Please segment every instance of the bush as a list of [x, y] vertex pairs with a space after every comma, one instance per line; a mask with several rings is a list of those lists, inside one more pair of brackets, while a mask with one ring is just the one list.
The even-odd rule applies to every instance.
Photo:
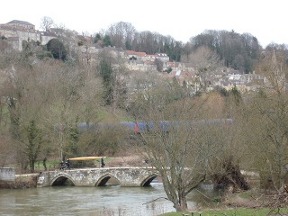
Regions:
[[47, 45], [47, 50], [51, 52], [52, 55], [55, 59], [66, 60], [67, 51], [66, 50], [62, 42], [57, 39], [52, 39], [47, 43], [46, 47]]

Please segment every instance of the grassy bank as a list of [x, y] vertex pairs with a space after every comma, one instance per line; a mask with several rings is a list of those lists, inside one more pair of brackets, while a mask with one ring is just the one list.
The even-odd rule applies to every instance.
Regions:
[[280, 209], [278, 212], [278, 209], [260, 208], [255, 209], [247, 208], [238, 208], [234, 209], [223, 209], [211, 210], [207, 210], [199, 212], [190, 212], [186, 213], [172, 212], [160, 215], [163, 216], [211, 216], [252, 216], [281, 215], [287, 215], [288, 213], [288, 208]]
[[250, 190], [231, 194], [227, 194], [219, 206], [215, 208], [211, 206], [193, 210], [193, 211], [182, 213], [174, 212], [162, 214], [161, 216], [281, 216], [288, 216], [288, 194], [286, 193], [279, 194], [275, 192], [270, 191], [270, 192], [257, 189], [252, 189]]
[[272, 210], [268, 208], [259, 208], [255, 209], [247, 208], [237, 208], [235, 209], [215, 210], [206, 210], [201, 212], [197, 212], [181, 213], [175, 212], [162, 214], [161, 216], [181, 216], [185, 215], [190, 216], [258, 216], [277, 215], [287, 215], [288, 213], [288, 208], [282, 209], [278, 212], [278, 210], [276, 209]]

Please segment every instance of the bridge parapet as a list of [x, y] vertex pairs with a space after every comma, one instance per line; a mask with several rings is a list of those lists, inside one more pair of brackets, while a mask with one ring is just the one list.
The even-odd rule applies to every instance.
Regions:
[[146, 186], [150, 184], [153, 179], [157, 177], [158, 174], [156, 170], [151, 168], [135, 167], [112, 167], [110, 168], [94, 168], [78, 169], [62, 170], [48, 171], [41, 173], [38, 179], [37, 185], [40, 187], [51, 186], [63, 183], [68, 179], [76, 186], [102, 186], [106, 184], [109, 179], [113, 177], [118, 180], [121, 186]]

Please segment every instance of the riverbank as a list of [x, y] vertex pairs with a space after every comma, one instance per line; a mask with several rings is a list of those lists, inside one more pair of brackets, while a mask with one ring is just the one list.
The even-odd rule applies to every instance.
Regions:
[[265, 191], [258, 189], [253, 189], [246, 191], [241, 191], [234, 193], [226, 194], [222, 199], [217, 205], [202, 207], [198, 206], [198, 207], [194, 209], [190, 209], [186, 212], [171, 212], [162, 214], [159, 216], [181, 216], [185, 215], [202, 216], [219, 216], [226, 215], [249, 216], [265, 216], [269, 215], [274, 216], [278, 216], [282, 215], [288, 216], [288, 194], [284, 192], [282, 193], [278, 193], [275, 191]]
[[233, 193], [228, 193], [222, 198], [221, 203], [221, 207], [218, 209], [200, 209], [203, 213], [204, 211], [206, 216], [211, 215], [215, 216], [220, 215], [235, 215], [240, 216], [244, 215], [263, 216], [269, 215], [273, 216], [282, 215], [288, 215], [288, 208], [287, 210], [288, 202], [288, 195], [287, 191], [283, 190], [278, 191], [274, 190], [260, 189], [259, 183], [257, 184], [250, 182], [250, 185], [254, 185], [250, 190], [244, 191], [240, 191]]
[[35, 188], [37, 185], [37, 181], [39, 174], [40, 173], [35, 173], [31, 174], [27, 174], [15, 175], [15, 180], [13, 181], [0, 181], [0, 189], [20, 189], [31, 188]]

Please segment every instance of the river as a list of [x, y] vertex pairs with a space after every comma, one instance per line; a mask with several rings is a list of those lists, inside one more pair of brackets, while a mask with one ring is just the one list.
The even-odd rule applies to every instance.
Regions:
[[[161, 214], [167, 212], [175, 211], [173, 204], [162, 197], [166, 197], [162, 183], [156, 182], [152, 182], [150, 187], [123, 187], [117, 186], [95, 187], [51, 187], [26, 189], [4, 190], [0, 190], [0, 215], [4, 216], [21, 215], [25, 216], [54, 215], [73, 215], [126, 216], [152, 216]], [[189, 208], [193, 208], [197, 205], [195, 201], [190, 200], [188, 204]]]

